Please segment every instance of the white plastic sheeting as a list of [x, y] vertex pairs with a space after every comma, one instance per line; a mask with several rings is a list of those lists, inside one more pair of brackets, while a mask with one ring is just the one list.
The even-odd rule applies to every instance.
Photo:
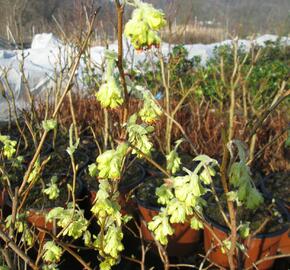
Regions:
[[[0, 121], [4, 121], [8, 119], [8, 107], [7, 102], [3, 95], [4, 91], [7, 98], [11, 98], [11, 91], [12, 91], [18, 108], [21, 109], [27, 105], [28, 97], [27, 93], [28, 89], [24, 81], [20, 66], [20, 62], [24, 62], [24, 73], [28, 83], [32, 95], [41, 95], [55, 86], [55, 80], [61, 72], [64, 72], [64, 79], [69, 64], [69, 60], [74, 51], [73, 46], [65, 45], [52, 34], [45, 33], [36, 35], [32, 42], [31, 48], [23, 51], [18, 50], [12, 51], [4, 50], [0, 50]], [[222, 42], [207, 45], [199, 44], [185, 45], [189, 53], [188, 57], [198, 56], [201, 57], [201, 63], [205, 64], [208, 59], [212, 56], [215, 47], [227, 44], [232, 44], [232, 40], [227, 40]], [[132, 47], [129, 46], [127, 42], [124, 42], [124, 54], [130, 64], [135, 65], [146, 60], [149, 57], [153, 57], [151, 53], [135, 53]], [[272, 35], [263, 35], [252, 41], [246, 40], [239, 40], [239, 45], [243, 45], [245, 49], [249, 49], [252, 43], [262, 46], [268, 41], [275, 41], [279, 37]], [[90, 61], [99, 67], [103, 63], [105, 47], [98, 46], [90, 49]], [[77, 76], [78, 84], [81, 88], [85, 90], [85, 86], [82, 82], [85, 74], [85, 63], [83, 58], [80, 65]], [[161, 49], [164, 56], [168, 55], [175, 45], [163, 44]], [[290, 45], [290, 38], [284, 37], [280, 41], [285, 44]], [[109, 45], [109, 49], [117, 51], [117, 43]]]

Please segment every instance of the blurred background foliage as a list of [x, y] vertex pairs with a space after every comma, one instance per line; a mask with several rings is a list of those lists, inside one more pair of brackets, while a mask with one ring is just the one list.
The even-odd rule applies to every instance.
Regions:
[[[182, 43], [194, 43], [198, 42], [207, 43], [218, 41], [237, 35], [242, 38], [247, 37], [253, 34], [269, 34], [288, 35], [290, 28], [290, 0], [147, 0], [165, 11], [168, 21], [167, 29], [164, 31], [163, 36], [167, 41]], [[45, 32], [53, 32], [59, 36], [65, 34], [68, 39], [80, 35], [79, 29], [84, 28], [87, 20], [87, 15], [91, 13], [98, 6], [102, 7], [99, 17], [95, 40], [100, 43], [115, 40], [116, 24], [113, 5], [113, 1], [101, 0], [0, 0], [0, 37], [8, 39], [14, 38], [17, 42], [29, 42], [34, 34]], [[129, 17], [130, 9], [126, 13], [127, 18]]]

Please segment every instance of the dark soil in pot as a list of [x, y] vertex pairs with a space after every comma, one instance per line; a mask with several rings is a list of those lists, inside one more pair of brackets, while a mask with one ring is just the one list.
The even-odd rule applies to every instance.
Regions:
[[[243, 242], [249, 256], [250, 257], [243, 260], [243, 267], [246, 268], [266, 256], [274, 256], [276, 255], [281, 237], [287, 230], [287, 212], [274, 205], [270, 208], [270, 202], [266, 202], [264, 205], [260, 206], [257, 210], [253, 211], [239, 207], [237, 211], [237, 224], [244, 223], [248, 221], [250, 222], [250, 234], [260, 228], [266, 217], [270, 217], [270, 220], [258, 234], [252, 238], [246, 238]], [[221, 241], [226, 240], [229, 234], [229, 229], [227, 228], [214, 199], [211, 195], [208, 199], [208, 206], [205, 210], [205, 214], [207, 222]], [[221, 248], [217, 247], [211, 251], [209, 256], [210, 260], [223, 267], [229, 267], [227, 255], [222, 253]], [[206, 252], [213, 247], [219, 245], [209, 230], [205, 227], [204, 234], [204, 243]], [[273, 266], [274, 260], [268, 260], [258, 265], [260, 269], [268, 269]], [[225, 210], [225, 198], [221, 197], [220, 202]]]
[[[64, 146], [61, 146], [56, 150], [50, 153], [50, 159], [44, 169], [44, 173], [47, 174], [53, 173], [56, 174], [62, 174], [66, 172], [72, 173], [73, 172], [72, 168], [71, 159], [69, 155], [66, 150], [68, 146], [62, 145]], [[78, 173], [79, 173], [87, 166], [88, 162], [88, 157], [86, 152], [82, 151], [78, 148], [74, 154], [74, 157], [75, 165], [78, 165]]]
[[[63, 148], [63, 152], [55, 151], [51, 152], [49, 156], [50, 156], [50, 160], [48, 162], [45, 166], [43, 171], [43, 175], [51, 175], [53, 174], [58, 175], [73, 174], [72, 166], [71, 164], [71, 160], [67, 152]], [[15, 188], [20, 186], [27, 168], [26, 164], [17, 162], [17, 167], [14, 162], [9, 161], [5, 161], [2, 165], [9, 178], [12, 190], [14, 192]], [[76, 151], [75, 156], [75, 162], [78, 167], [78, 175], [82, 170], [83, 168], [87, 166], [88, 160], [86, 153], [80, 151]], [[8, 184], [4, 181], [3, 175], [0, 175], [0, 188]], [[41, 162], [48, 157], [47, 156], [40, 157]]]
[[[138, 187], [135, 193], [136, 200], [138, 204], [139, 212], [140, 210], [141, 217], [146, 223], [150, 222], [154, 216], [158, 214], [162, 206], [157, 203], [157, 197], [155, 193], [156, 188], [161, 186], [164, 182], [162, 178], [155, 177], [151, 177], [146, 179], [143, 184]], [[196, 248], [199, 242], [200, 238], [200, 231], [193, 230], [190, 226], [187, 222], [183, 224], [171, 224], [175, 232], [174, 235], [169, 238], [169, 242], [166, 248], [169, 256], [185, 256], [193, 252]], [[154, 240], [151, 233], [144, 224], [145, 223], [141, 222], [141, 228], [144, 239], [149, 242], [153, 242]], [[155, 249], [156, 252], [156, 246]]]
[[269, 198], [274, 198], [283, 201], [286, 207], [290, 208], [290, 172], [278, 172], [269, 175], [261, 180], [261, 188], [264, 194]]
[[[195, 168], [196, 164], [192, 161], [194, 158], [193, 156], [186, 153], [179, 152], [179, 156], [181, 160], [181, 168], [180, 172], [182, 173], [182, 167], [185, 167], [191, 170]], [[164, 169], [166, 169], [166, 159], [165, 155], [158, 151], [154, 151], [152, 154], [152, 159]], [[157, 176], [161, 174], [162, 174], [158, 169], [148, 162], [146, 161], [144, 166], [149, 176]]]
[[124, 175], [120, 182], [119, 189], [119, 191], [123, 193], [127, 193], [137, 186], [141, 183], [143, 182], [145, 175], [145, 171], [143, 167], [139, 162], [140, 161], [133, 161], [131, 165], [125, 170]]
[[[262, 191], [266, 197], [270, 198], [269, 199], [273, 198], [279, 202], [281, 202], [288, 211], [288, 214], [290, 214], [290, 173], [289, 171], [287, 172], [279, 172], [273, 173], [262, 179], [261, 180], [261, 184], [260, 184]], [[290, 254], [290, 239], [289, 235], [290, 231], [288, 228], [288, 231], [284, 233], [280, 241], [279, 247], [279, 251], [284, 254]]]
[[[277, 231], [283, 228], [285, 224], [285, 221], [281, 215], [276, 216], [279, 211], [276, 206], [269, 208], [270, 201], [266, 201], [266, 203], [261, 205], [258, 209], [254, 210], [250, 210], [243, 207], [238, 207], [236, 212], [237, 222], [239, 225], [241, 221], [244, 223], [248, 221], [250, 222], [250, 230], [253, 231], [257, 230], [261, 226], [267, 216], [271, 218], [261, 233], [269, 233]], [[211, 195], [207, 200], [208, 205], [205, 209], [205, 214], [212, 219], [223, 226], [226, 226], [225, 222], [220, 212], [221, 211], [217, 211], [217, 205], [215, 200]], [[221, 195], [220, 201], [224, 209], [225, 214], [226, 212], [226, 202], [225, 195]]]
[[93, 137], [91, 136], [81, 136], [80, 141], [79, 149], [82, 151], [85, 151], [87, 154], [89, 162], [89, 164], [95, 162], [97, 157], [99, 154], [99, 150]]
[[[6, 124], [1, 127], [0, 128], [0, 134], [10, 136], [10, 139], [15, 141], [17, 142], [17, 146], [16, 147], [17, 151], [16, 155], [18, 156], [20, 155], [24, 157], [24, 161], [26, 165], [32, 158], [34, 154], [37, 147], [34, 143], [32, 136], [25, 124], [26, 123], [20, 123], [23, 133], [27, 141], [27, 147], [25, 147], [25, 141], [23, 136], [19, 131], [15, 123], [12, 123], [12, 125], [10, 129], [8, 127], [8, 123], [4, 123]], [[41, 156], [45, 156], [51, 152], [52, 150], [52, 145], [47, 141], [45, 141], [40, 154]]]
[[[72, 188], [73, 182], [73, 175], [55, 175], [47, 176], [42, 177], [38, 182], [32, 189], [29, 194], [28, 198], [26, 202], [26, 207], [42, 210], [43, 209], [50, 209], [59, 206], [64, 207], [72, 198], [71, 193], [68, 189], [68, 183]], [[47, 188], [46, 184], [50, 182], [51, 177], [57, 177], [57, 183], [59, 190], [59, 197], [55, 200], [49, 200], [47, 195], [42, 192], [43, 188]], [[80, 180], [77, 177], [75, 195], [76, 199], [81, 199], [81, 197], [83, 186]]]

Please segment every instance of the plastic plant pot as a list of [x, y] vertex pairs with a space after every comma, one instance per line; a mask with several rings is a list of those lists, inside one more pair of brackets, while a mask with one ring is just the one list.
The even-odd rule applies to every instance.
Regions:
[[[287, 224], [280, 229], [272, 233], [264, 233], [258, 234], [252, 238], [245, 239], [243, 243], [245, 247], [248, 256], [243, 262], [243, 269], [250, 268], [253, 264], [266, 257], [275, 256], [278, 250], [281, 238], [288, 229]], [[216, 264], [222, 267], [227, 268], [229, 267], [228, 258], [227, 254], [223, 253], [217, 241], [212, 234], [209, 229], [205, 225], [204, 234], [204, 246], [206, 254], [210, 250], [209, 259]], [[213, 231], [220, 241], [224, 241], [229, 237], [230, 231], [228, 228], [219, 224], [210, 218], [209, 217], [205, 217], [208, 226], [210, 226]], [[274, 263], [274, 259], [270, 259], [256, 265], [259, 270], [263, 270], [270, 269]], [[278, 208], [284, 214], [282, 215], [287, 216], [285, 210]]]
[[[172, 226], [174, 230], [174, 235], [169, 238], [169, 242], [166, 248], [169, 256], [179, 257], [180, 256], [185, 256], [191, 254], [196, 249], [197, 245], [200, 241], [201, 236], [201, 232], [191, 228], [189, 223], [182, 224], [173, 224]], [[150, 222], [156, 214], [157, 216], [160, 209], [151, 209], [138, 203], [138, 207], [142, 217], [146, 223]], [[154, 240], [151, 233], [143, 222], [141, 222], [142, 235], [145, 241], [150, 242], [154, 242]], [[156, 247], [155, 250], [156, 253]]]
[[[191, 254], [196, 249], [201, 237], [201, 231], [192, 229], [189, 223], [179, 224], [171, 224], [174, 230], [174, 234], [169, 238], [169, 242], [166, 248], [168, 255], [174, 257], [185, 256]], [[142, 200], [137, 196], [137, 192], [135, 192], [135, 198], [137, 202], [140, 216], [146, 223], [150, 222], [154, 216], [158, 215], [159, 211], [160, 211], [160, 207], [156, 207]], [[154, 242], [151, 231], [147, 227], [142, 221], [141, 223], [141, 227], [143, 239], [148, 242]], [[157, 251], [156, 245], [153, 249], [154, 252], [158, 252]]]

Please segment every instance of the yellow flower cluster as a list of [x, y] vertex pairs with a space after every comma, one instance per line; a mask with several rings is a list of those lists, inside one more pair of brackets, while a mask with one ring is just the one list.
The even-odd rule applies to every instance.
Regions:
[[161, 40], [159, 36], [158, 37], [158, 32], [166, 23], [165, 17], [163, 12], [154, 8], [151, 4], [139, 2], [137, 9], [133, 10], [132, 18], [128, 22], [125, 27], [124, 33], [126, 37], [130, 39], [131, 42], [135, 49], [139, 50], [151, 48], [153, 46], [159, 47]]

